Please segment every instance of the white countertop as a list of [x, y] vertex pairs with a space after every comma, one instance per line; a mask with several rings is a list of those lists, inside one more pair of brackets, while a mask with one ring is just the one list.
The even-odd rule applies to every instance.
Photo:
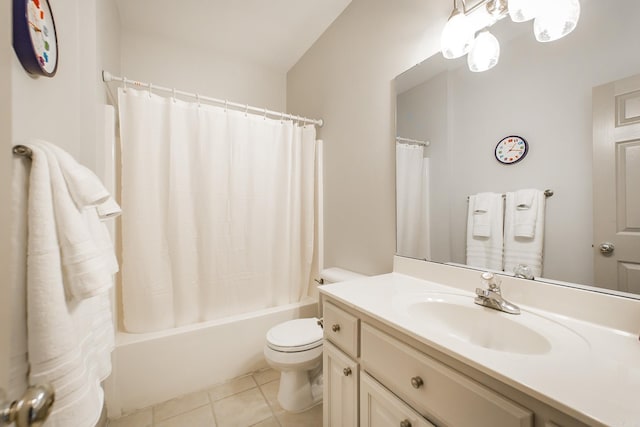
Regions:
[[[452, 357], [588, 424], [592, 424], [596, 421], [606, 426], [625, 427], [640, 426], [640, 343], [636, 334], [532, 307], [510, 298], [503, 288], [504, 297], [519, 306], [525, 315], [534, 315], [565, 326], [582, 338], [566, 340], [548, 353], [535, 355], [510, 353], [477, 346], [445, 333], [436, 333], [402, 312], [394, 302], [411, 295], [433, 292], [440, 292], [475, 297], [469, 290], [448, 286], [398, 273], [392, 273], [323, 286], [320, 292], [407, 334], [411, 337]], [[547, 334], [545, 330], [538, 330], [543, 335]], [[495, 311], [497, 315], [509, 315]], [[573, 301], [566, 301], [567, 306]]]

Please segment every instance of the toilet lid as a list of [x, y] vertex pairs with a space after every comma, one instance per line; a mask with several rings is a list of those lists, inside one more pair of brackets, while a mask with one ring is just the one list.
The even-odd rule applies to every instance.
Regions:
[[266, 339], [269, 347], [275, 350], [285, 352], [302, 351], [322, 346], [323, 330], [317, 323], [317, 318], [306, 318], [304, 319], [297, 319], [284, 322], [270, 329], [267, 333]]

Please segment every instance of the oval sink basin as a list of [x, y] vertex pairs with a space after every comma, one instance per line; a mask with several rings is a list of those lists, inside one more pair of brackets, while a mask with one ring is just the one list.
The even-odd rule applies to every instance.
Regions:
[[444, 335], [477, 346], [497, 351], [530, 355], [543, 355], [571, 343], [587, 344], [584, 340], [572, 330], [556, 322], [523, 310], [520, 315], [509, 314], [475, 304], [472, 297], [455, 294], [433, 293], [398, 297], [393, 301], [394, 309], [415, 322], [418, 330], [434, 334]]

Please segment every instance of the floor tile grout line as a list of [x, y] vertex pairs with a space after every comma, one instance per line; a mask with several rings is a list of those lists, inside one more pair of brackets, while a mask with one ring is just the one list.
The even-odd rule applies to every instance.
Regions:
[[219, 425], [216, 413], [214, 406], [214, 401], [211, 397], [210, 393], [208, 391], [206, 392], [209, 403], [210, 409], [211, 410], [214, 421], [214, 425], [217, 427]]
[[[273, 417], [276, 421], [277, 425], [281, 427], [281, 424], [279, 419], [276, 414], [272, 405], [268, 398], [267, 398], [265, 393], [262, 388], [262, 387], [263, 386], [259, 384], [258, 386], [259, 390], [268, 406], [271, 412]], [[265, 385], [270, 383], [266, 383], [262, 385]]]
[[210, 405], [210, 399], [208, 399], [209, 403], [203, 404], [196, 407], [194, 407], [186, 411], [178, 413], [166, 418], [160, 420], [156, 420], [154, 415], [153, 414], [153, 410], [152, 413], [152, 427], [155, 427], [156, 424], [159, 423], [178, 417], [202, 408], [206, 406], [208, 406], [212, 407], [211, 403]]

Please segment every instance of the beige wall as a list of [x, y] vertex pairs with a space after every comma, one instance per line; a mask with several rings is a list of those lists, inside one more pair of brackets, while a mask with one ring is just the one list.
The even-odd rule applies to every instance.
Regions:
[[208, 51], [201, 46], [190, 46], [174, 40], [123, 30], [122, 34], [121, 55], [122, 74], [129, 79], [134, 79], [207, 96], [279, 111], [284, 110], [286, 97], [286, 77], [283, 72], [272, 70], [254, 63], [229, 57], [215, 52]]
[[451, 9], [451, 3], [420, 0], [354, 0], [351, 4], [291, 70], [287, 76], [287, 109], [293, 113], [326, 120], [319, 136], [325, 141], [325, 247], [324, 266], [337, 266], [368, 274], [384, 273], [392, 270], [392, 259], [395, 252], [395, 175], [394, 121], [395, 97], [393, 82], [395, 76], [436, 52], [439, 47], [439, 34]]
[[[10, 148], [12, 144], [11, 137], [11, 57], [13, 53], [11, 46], [11, 2], [3, 2], [0, 6], [0, 154], [0, 200], [6, 201], [11, 199], [11, 159]], [[10, 291], [11, 247], [11, 207], [7, 202], [0, 204], [0, 277], [3, 277], [0, 281], [0, 388], [7, 390], [9, 385], [9, 372], [10, 316], [9, 309]]]

